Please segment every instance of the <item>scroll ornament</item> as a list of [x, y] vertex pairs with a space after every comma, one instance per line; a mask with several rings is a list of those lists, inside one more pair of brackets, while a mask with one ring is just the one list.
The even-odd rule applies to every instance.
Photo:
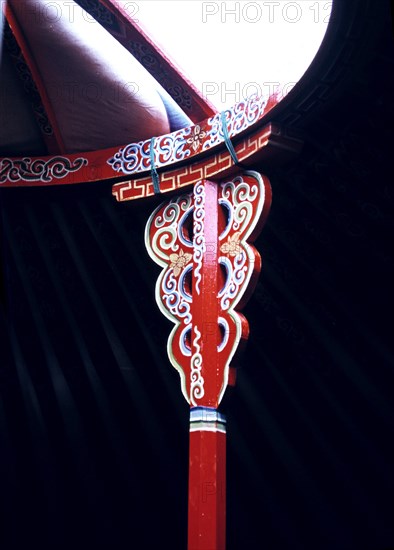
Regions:
[[249, 171], [231, 180], [217, 183], [205, 180], [199, 181], [194, 187], [193, 193], [183, 195], [162, 203], [153, 213], [148, 221], [145, 233], [146, 247], [152, 259], [163, 268], [156, 285], [156, 300], [161, 311], [174, 325], [169, 337], [167, 348], [170, 361], [179, 373], [183, 395], [192, 407], [202, 406], [217, 408], [230, 381], [230, 366], [239, 345], [248, 335], [248, 323], [239, 311], [245, 304], [257, 278], [261, 265], [260, 255], [251, 243], [258, 235], [267, 217], [271, 200], [271, 192], [268, 179], [255, 172]]

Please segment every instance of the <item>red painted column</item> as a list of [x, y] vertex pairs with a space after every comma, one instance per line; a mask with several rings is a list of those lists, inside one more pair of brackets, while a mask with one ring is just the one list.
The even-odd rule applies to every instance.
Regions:
[[163, 268], [156, 285], [156, 298], [161, 311], [175, 324], [168, 340], [168, 354], [171, 362], [179, 373], [182, 391], [190, 407], [189, 507], [188, 512], [188, 550], [224, 550], [226, 542], [226, 439], [225, 420], [218, 409], [227, 387], [234, 384], [234, 359], [240, 343], [248, 337], [248, 323], [239, 311], [244, 305], [253, 287], [261, 265], [260, 256], [251, 243], [258, 234], [267, 216], [270, 203], [269, 181], [255, 172], [246, 172], [232, 179], [214, 183], [205, 179], [196, 183], [193, 193], [172, 199], [158, 207], [149, 219], [145, 234], [147, 249], [153, 259]]
[[219, 369], [219, 357], [218, 348], [221, 338], [219, 323], [219, 305], [218, 294], [224, 282], [219, 262], [219, 232], [224, 226], [218, 200], [218, 184], [208, 181], [203, 181], [194, 189], [194, 214], [193, 229], [194, 267], [192, 291], [193, 301], [193, 322], [191, 340], [192, 347], [190, 396], [192, 405], [190, 416], [189, 487], [188, 550], [225, 550], [226, 510], [226, 438], [224, 417], [217, 411], [219, 394], [223, 383], [223, 369]]
[[189, 475], [188, 541], [188, 550], [224, 550], [226, 537], [226, 444], [225, 421], [224, 417], [214, 409], [200, 408], [191, 409], [190, 428]]

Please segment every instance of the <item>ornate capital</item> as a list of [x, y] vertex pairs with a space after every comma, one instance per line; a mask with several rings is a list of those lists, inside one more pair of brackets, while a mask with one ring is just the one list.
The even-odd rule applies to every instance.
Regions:
[[151, 216], [147, 224], [145, 236], [147, 249], [153, 260], [163, 268], [156, 285], [156, 299], [161, 312], [175, 324], [168, 340], [168, 353], [171, 363], [179, 371], [183, 393], [190, 406], [217, 407], [223, 396], [230, 379], [230, 365], [239, 345], [248, 335], [248, 323], [239, 310], [245, 303], [261, 266], [260, 255], [250, 243], [256, 238], [268, 214], [271, 198], [269, 181], [256, 172], [246, 172], [241, 176], [218, 184], [203, 179], [196, 184], [192, 193], [175, 198], [160, 205]]

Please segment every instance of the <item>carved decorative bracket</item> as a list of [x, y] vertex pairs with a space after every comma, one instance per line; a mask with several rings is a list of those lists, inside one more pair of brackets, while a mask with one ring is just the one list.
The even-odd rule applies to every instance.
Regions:
[[151, 216], [146, 227], [146, 245], [151, 258], [163, 268], [156, 285], [156, 299], [161, 312], [175, 324], [168, 340], [168, 353], [171, 363], [179, 371], [183, 395], [191, 406], [218, 407], [230, 379], [230, 364], [240, 342], [248, 336], [247, 320], [237, 311], [245, 303], [261, 264], [259, 253], [250, 243], [254, 240], [267, 216], [271, 200], [271, 193], [268, 179], [255, 172], [245, 172], [244, 174], [218, 184], [205, 180], [198, 182], [191, 193], [177, 197], [160, 205]]

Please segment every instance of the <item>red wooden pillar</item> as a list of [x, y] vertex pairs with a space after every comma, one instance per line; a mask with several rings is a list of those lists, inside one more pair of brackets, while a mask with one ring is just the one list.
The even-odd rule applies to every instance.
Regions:
[[[205, 181], [196, 186], [194, 196], [193, 244], [194, 248], [193, 307], [193, 321], [190, 395], [193, 406], [190, 412], [189, 490], [188, 531], [188, 550], [221, 550], [225, 549], [226, 479], [226, 441], [224, 417], [217, 411], [218, 399], [223, 382], [223, 377], [218, 350], [221, 342], [221, 334], [218, 322], [220, 311], [218, 295], [224, 283], [224, 277], [219, 264], [219, 234], [224, 228], [224, 215], [221, 211], [218, 200], [218, 184], [209, 181]], [[195, 406], [201, 401], [205, 406]]]
[[225, 549], [226, 531], [226, 427], [225, 418], [216, 410], [203, 407], [191, 408], [190, 417], [189, 481], [188, 536], [188, 550], [221, 550]]
[[224, 550], [226, 538], [226, 440], [225, 419], [218, 409], [227, 386], [235, 383], [235, 372], [231, 365], [240, 342], [248, 336], [248, 322], [238, 311], [245, 303], [261, 266], [260, 255], [250, 243], [257, 235], [268, 213], [270, 202], [270, 187], [267, 179], [254, 172], [246, 172], [241, 176], [220, 182], [201, 180], [195, 184], [193, 193], [175, 198], [159, 206], [152, 215], [146, 227], [146, 245], [151, 256], [163, 269], [156, 286], [156, 299], [161, 311], [175, 324], [168, 341], [168, 357], [180, 374], [182, 391], [190, 407], [189, 507], [188, 518], [188, 550]]

